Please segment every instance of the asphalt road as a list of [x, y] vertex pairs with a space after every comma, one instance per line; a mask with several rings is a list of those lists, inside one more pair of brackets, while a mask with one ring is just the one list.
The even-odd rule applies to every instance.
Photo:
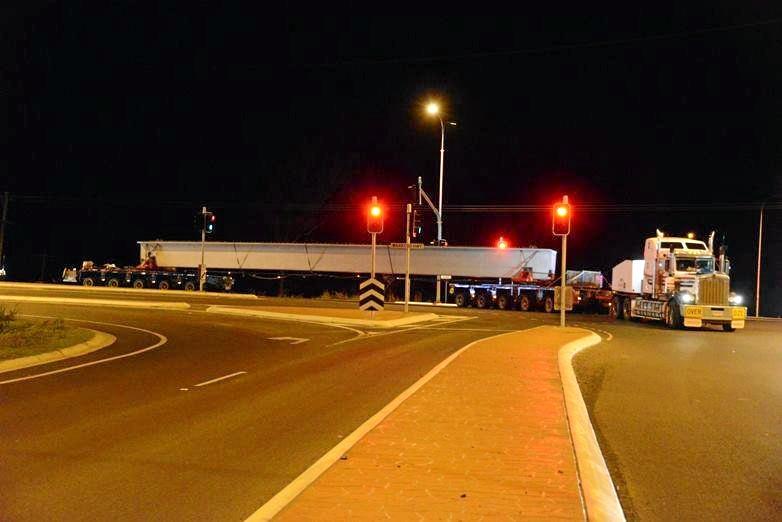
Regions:
[[[474, 339], [497, 333], [483, 329], [450, 330], [446, 322], [364, 336], [355, 331], [330, 326], [229, 317], [197, 311], [136, 310], [105, 307], [17, 304], [20, 313], [61, 317], [115, 334], [118, 344], [83, 357], [0, 375], [0, 520], [243, 520], [339, 441], [451, 353]], [[166, 344], [132, 356], [58, 373], [48, 373], [70, 366], [135, 352], [158, 343], [164, 335]], [[308, 341], [275, 340], [271, 337], [294, 337]]]
[[[368, 335], [329, 326], [224, 316], [202, 312], [208, 304], [259, 304], [339, 306], [333, 302], [293, 300], [235, 300], [217, 296], [145, 293], [145, 299], [189, 301], [191, 311], [138, 310], [106, 307], [18, 304], [21, 312], [112, 324], [77, 323], [107, 331], [119, 337], [116, 345], [80, 358], [0, 375], [0, 519], [242, 520], [340, 440], [449, 354], [473, 340], [502, 332], [557, 322], [555, 315], [487, 310], [436, 308], [437, 314], [473, 317], [461, 322], [439, 322]], [[573, 314], [569, 322], [595, 330], [605, 341], [577, 358], [577, 371], [592, 419], [628, 518], [648, 520], [695, 519], [771, 519], [778, 515], [782, 473], [780, 355], [780, 323], [750, 323], [745, 331], [671, 331], [651, 325], [609, 321], [606, 317]], [[8, 381], [138, 351], [157, 344], [164, 335], [166, 343], [135, 355], [26, 380]], [[59, 288], [43, 293], [74, 296], [75, 291]], [[308, 338], [299, 344], [271, 337]], [[20, 291], [29, 295], [41, 295], [40, 290]]]
[[603, 343], [577, 356], [575, 365], [583, 395], [628, 520], [782, 520], [782, 322], [749, 322], [745, 330], [729, 333], [716, 330], [698, 331], [672, 331], [656, 325], [619, 322], [606, 327], [614, 336], [611, 342]]

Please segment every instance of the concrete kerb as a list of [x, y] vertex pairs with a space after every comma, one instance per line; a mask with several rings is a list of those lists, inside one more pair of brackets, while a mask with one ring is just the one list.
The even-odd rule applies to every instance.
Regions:
[[299, 314], [247, 309], [217, 305], [208, 307], [206, 311], [210, 313], [216, 313], [282, 320], [311, 322], [341, 325], [360, 326], [378, 328], [392, 328], [436, 319], [438, 315], [431, 313], [423, 313], [397, 319], [383, 320], [360, 319], [319, 315]]
[[138, 300], [123, 300], [101, 299], [58, 297], [21, 296], [17, 295], [0, 295], [0, 301], [17, 302], [26, 302], [50, 304], [77, 305], [86, 305], [91, 306], [100, 305], [130, 308], [182, 310], [191, 308], [188, 303], [178, 302]]
[[189, 291], [173, 289], [166, 290], [146, 288], [141, 289], [129, 288], [114, 288], [102, 286], [96, 286], [88, 287], [72, 284], [55, 284], [33, 283], [5, 282], [0, 282], [0, 290], [5, 287], [10, 288], [33, 289], [38, 289], [79, 292], [89, 292], [96, 291], [100, 292], [138, 295], [149, 294], [180, 295], [188, 297], [192, 297], [241, 299], [258, 300], [257, 296], [253, 294], [240, 294], [213, 292], [204, 293], [193, 291]]
[[8, 372], [70, 358], [76, 357], [87, 354], [112, 345], [116, 341], [116, 337], [107, 333], [90, 329], [86, 329], [93, 332], [93, 337], [86, 341], [78, 344], [52, 351], [34, 355], [18, 358], [0, 361], [0, 373]]
[[624, 521], [625, 517], [612, 480], [597, 440], [572, 364], [573, 357], [582, 350], [600, 343], [601, 337], [590, 331], [589, 335], [565, 345], [558, 351], [558, 362], [564, 393], [567, 416], [575, 453], [579, 478], [584, 498], [587, 520]]

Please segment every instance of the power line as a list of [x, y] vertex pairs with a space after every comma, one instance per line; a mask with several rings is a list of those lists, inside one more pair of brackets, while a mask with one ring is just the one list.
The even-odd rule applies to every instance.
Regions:
[[654, 34], [629, 38], [564, 44], [532, 48], [479, 52], [445, 55], [435, 55], [420, 57], [403, 57], [383, 59], [362, 59], [299, 65], [305, 68], [319, 68], [403, 64], [414, 64], [438, 62], [449, 62], [463, 60], [509, 56], [542, 54], [573, 50], [611, 47], [705, 35], [715, 33], [754, 28], [782, 23], [782, 17], [752, 22], [683, 31]]

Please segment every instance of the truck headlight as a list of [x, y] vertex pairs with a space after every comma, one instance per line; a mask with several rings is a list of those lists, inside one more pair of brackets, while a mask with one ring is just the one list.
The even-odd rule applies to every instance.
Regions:
[[680, 292], [679, 297], [681, 302], [687, 304], [693, 303], [695, 300], [694, 295], [688, 292]]
[[743, 297], [740, 295], [733, 293], [731, 293], [729, 297], [729, 304], [734, 305], [741, 305], [743, 301]]

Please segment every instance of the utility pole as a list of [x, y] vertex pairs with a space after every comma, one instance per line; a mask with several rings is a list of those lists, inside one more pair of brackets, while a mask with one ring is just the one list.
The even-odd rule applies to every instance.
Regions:
[[207, 209], [204, 205], [201, 212], [202, 216], [201, 239], [201, 262], [199, 266], [199, 291], [203, 292], [206, 274], [205, 265], [205, 247], [206, 227], [206, 223]]
[[760, 289], [761, 267], [762, 241], [764, 210], [765, 202], [761, 205], [759, 221], [758, 242], [757, 264], [756, 277], [755, 309], [755, 318], [759, 317], [760, 311]]
[[0, 267], [4, 267], [3, 249], [4, 251], [4, 240], [5, 228], [7, 217], [8, 206], [10, 197], [9, 192], [5, 191], [3, 197], [3, 203], [2, 218], [0, 221]]

